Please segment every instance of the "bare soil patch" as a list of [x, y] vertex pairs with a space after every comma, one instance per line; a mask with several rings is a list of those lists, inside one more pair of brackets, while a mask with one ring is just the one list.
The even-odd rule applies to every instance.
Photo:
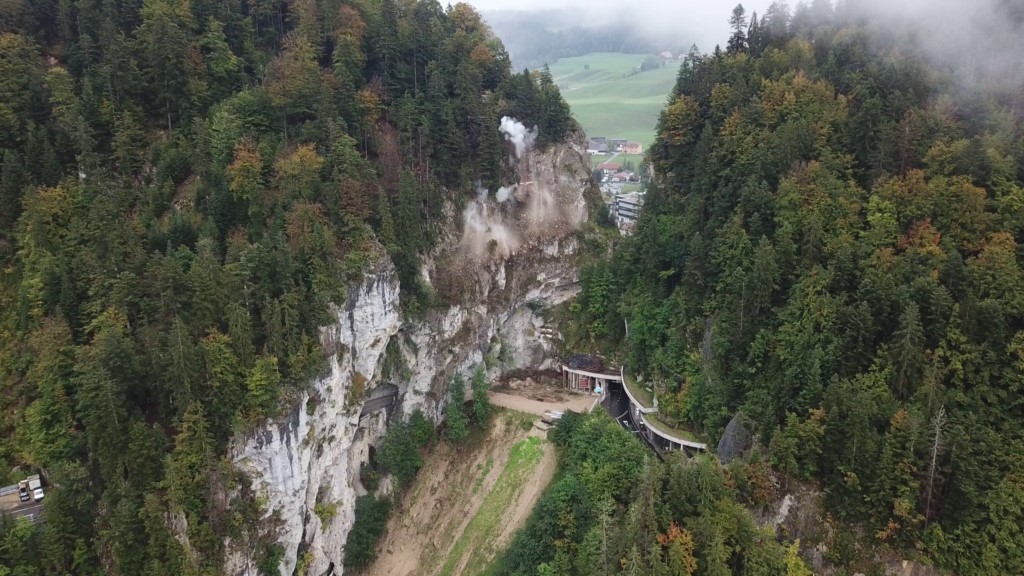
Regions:
[[[530, 436], [543, 436], [537, 429], [524, 430], [524, 416], [499, 411], [485, 439], [473, 447], [456, 447], [443, 443], [430, 456], [411, 487], [394, 510], [388, 523], [387, 532], [378, 550], [378, 559], [363, 573], [376, 576], [436, 575], [440, 573], [458, 541], [505, 470], [513, 447]], [[554, 475], [555, 461], [553, 447], [545, 440], [541, 446], [544, 453], [526, 482], [518, 489], [502, 512], [498, 534], [488, 535], [496, 552], [507, 544], [515, 530], [522, 526], [536, 502]], [[459, 561], [454, 574], [465, 574], [466, 562]]]
[[490, 397], [492, 404], [523, 412], [544, 416], [546, 412], [554, 410], [582, 412], [589, 411], [600, 396], [575, 392], [562, 388], [560, 374], [554, 371], [520, 371], [502, 379], [499, 384], [491, 388]]
[[570, 394], [559, 400], [550, 399], [538, 400], [533, 397], [528, 397], [497, 392], [489, 393], [491, 404], [514, 410], [544, 417], [548, 411], [562, 411], [587, 412], [600, 398], [599, 396]]

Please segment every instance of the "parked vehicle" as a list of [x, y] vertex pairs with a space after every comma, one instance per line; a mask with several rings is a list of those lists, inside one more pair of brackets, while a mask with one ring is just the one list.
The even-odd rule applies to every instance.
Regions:
[[43, 500], [45, 495], [43, 489], [40, 487], [34, 489], [33, 493], [33, 497], [36, 502], [39, 502]]
[[28, 502], [33, 496], [37, 501], [43, 499], [43, 493], [41, 485], [41, 480], [39, 475], [35, 474], [19, 482], [19, 497], [21, 502]]

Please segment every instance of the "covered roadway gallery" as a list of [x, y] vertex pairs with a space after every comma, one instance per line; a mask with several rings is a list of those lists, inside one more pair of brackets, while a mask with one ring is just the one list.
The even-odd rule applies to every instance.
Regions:
[[561, 366], [563, 388], [574, 392], [607, 396], [609, 401], [605, 407], [626, 403], [622, 414], [611, 414], [617, 418], [625, 418], [620, 423], [644, 437], [647, 442], [658, 451], [683, 451], [690, 453], [707, 450], [707, 444], [697, 441], [690, 432], [672, 427], [659, 418], [656, 400], [651, 392], [642, 388], [625, 373], [625, 369], [620, 367], [617, 373], [606, 368], [601, 357], [584, 354], [574, 354], [564, 361]]

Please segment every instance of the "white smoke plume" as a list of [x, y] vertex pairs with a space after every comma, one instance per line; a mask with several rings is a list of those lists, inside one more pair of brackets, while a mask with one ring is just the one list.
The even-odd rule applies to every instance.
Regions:
[[516, 119], [505, 116], [501, 118], [499, 129], [505, 136], [505, 139], [513, 144], [515, 148], [515, 155], [517, 159], [522, 159], [525, 155], [532, 147], [539, 131], [536, 126], [532, 129], [528, 129], [520, 122]]

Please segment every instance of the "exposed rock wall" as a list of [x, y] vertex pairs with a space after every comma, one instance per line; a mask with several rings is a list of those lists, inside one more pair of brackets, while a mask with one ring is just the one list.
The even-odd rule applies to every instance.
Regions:
[[[304, 395], [285, 420], [269, 424], [252, 436], [236, 444], [231, 455], [236, 465], [252, 478], [255, 490], [266, 501], [266, 510], [279, 524], [278, 541], [285, 551], [280, 574], [290, 576], [297, 562], [300, 546], [312, 554], [311, 574], [321, 574], [340, 557], [340, 550], [353, 523], [358, 468], [351, 465], [350, 454], [366, 452], [365, 443], [373, 441], [384, 421], [379, 417], [360, 424], [360, 404], [348, 405], [347, 398], [350, 386], [355, 378], [370, 379], [378, 372], [388, 341], [400, 328], [399, 287], [393, 268], [388, 265], [376, 274], [368, 275], [362, 284], [350, 291], [344, 306], [335, 310], [337, 323], [323, 330], [322, 338], [326, 344], [339, 351], [330, 358], [330, 374], [316, 382], [311, 393]], [[241, 552], [229, 553], [226, 570], [230, 574], [257, 574], [252, 558]], [[337, 514], [324, 525], [313, 512], [317, 502], [336, 504]]]
[[[536, 186], [543, 186], [559, 210], [558, 226], [536, 227], [537, 215], [527, 199], [523, 206], [507, 205], [501, 211], [490, 209], [519, 240], [514, 253], [466, 252], [452, 208], [439, 249], [427, 257], [422, 276], [430, 284], [440, 276], [460, 275], [464, 291], [458, 304], [433, 309], [417, 320], [403, 322], [400, 311], [400, 288], [392, 265], [387, 261], [350, 292], [344, 304], [336, 310], [336, 323], [323, 329], [322, 342], [331, 355], [329, 375], [317, 381], [284, 420], [268, 424], [250, 437], [236, 440], [230, 457], [251, 478], [254, 490], [265, 501], [268, 520], [278, 523], [278, 541], [285, 551], [279, 573], [290, 576], [301, 560], [307, 574], [321, 576], [333, 564], [340, 575], [345, 541], [353, 523], [355, 498], [365, 492], [358, 479], [360, 465], [368, 460], [369, 450], [385, 434], [388, 418], [404, 417], [418, 407], [437, 422], [443, 412], [447, 384], [456, 372], [467, 376], [476, 365], [486, 364], [491, 375], [516, 368], [539, 367], [550, 360], [550, 346], [541, 336], [541, 308], [563, 302], [577, 292], [578, 226], [587, 216], [584, 192], [591, 185], [588, 162], [578, 141], [554, 147], [543, 154], [532, 153], [525, 163]], [[364, 382], [368, 391], [388, 382], [398, 388], [397, 410], [375, 412], [360, 419], [364, 396], [353, 402], [350, 392], [354, 382]], [[255, 575], [257, 571], [243, 544], [228, 542], [227, 573]], [[335, 504], [336, 514], [324, 523], [314, 512], [317, 503]], [[400, 354], [400, 369], [383, 374], [385, 353]]]

